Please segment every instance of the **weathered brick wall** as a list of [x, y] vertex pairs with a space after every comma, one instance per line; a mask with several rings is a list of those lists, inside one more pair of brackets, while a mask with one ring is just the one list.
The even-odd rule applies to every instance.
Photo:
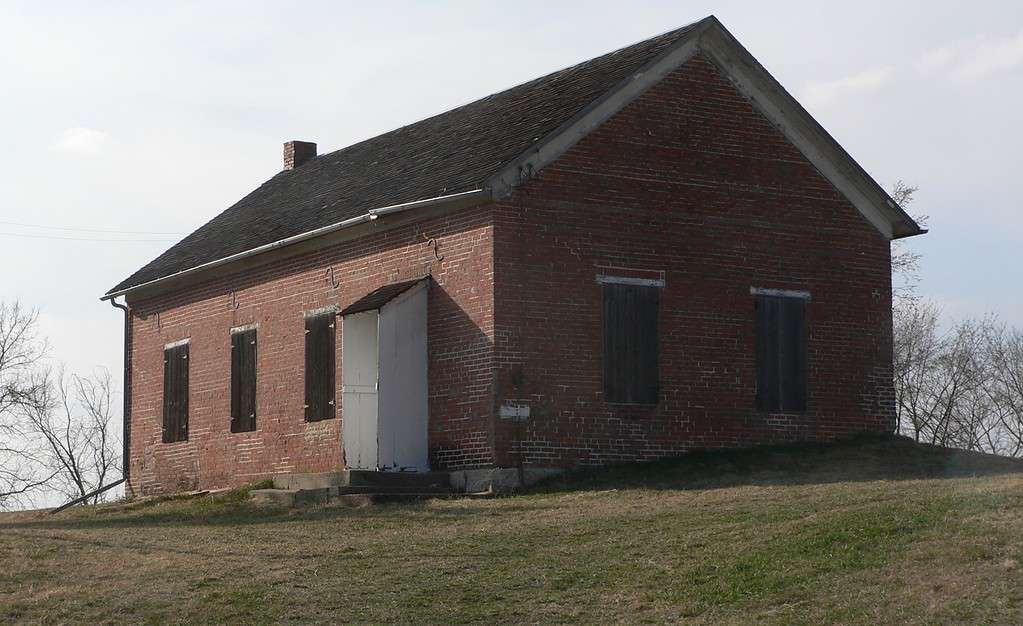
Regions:
[[[889, 243], [705, 59], [696, 57], [595, 131], [494, 210], [497, 407], [506, 402], [531, 405], [527, 420], [497, 419], [495, 436], [499, 465], [586, 465], [678, 454], [688, 449], [743, 446], [767, 442], [829, 439], [861, 431], [890, 432], [894, 427], [891, 361], [891, 293]], [[661, 301], [661, 398], [657, 407], [613, 406], [603, 401], [601, 359], [601, 290], [594, 278], [600, 273], [658, 277], [662, 271], [666, 282]], [[803, 414], [759, 414], [755, 409], [754, 303], [750, 287], [808, 290], [808, 410]]]
[[[587, 465], [671, 455], [695, 448], [731, 447], [790, 440], [823, 440], [863, 431], [886, 432], [894, 428], [891, 380], [891, 286], [888, 242], [706, 61], [696, 58], [650, 90], [501, 203], [456, 211], [242, 273], [145, 300], [133, 300], [131, 484], [138, 494], [235, 485], [282, 472], [324, 471], [343, 467], [340, 438], [343, 405], [337, 419], [310, 424], [303, 421], [303, 311], [347, 304], [375, 288], [429, 269], [434, 279], [429, 298], [430, 452], [434, 468], [529, 465]], [[665, 278], [661, 302], [661, 402], [654, 408], [604, 403], [601, 376], [601, 294], [597, 274]], [[760, 414], [754, 408], [754, 310], [750, 287], [808, 290], [809, 368], [808, 409], [804, 414]], [[230, 327], [258, 323], [257, 431], [229, 433]], [[190, 432], [188, 442], [161, 444], [163, 345], [190, 337]], [[529, 404], [529, 419], [501, 419], [495, 415], [502, 404]], [[423, 235], [438, 237], [443, 260], [437, 260]], [[342, 287], [330, 289], [326, 268], [333, 267]], [[343, 367], [338, 334], [338, 389]], [[233, 290], [238, 308], [229, 307]]]
[[[408, 279], [428, 270], [433, 276], [428, 305], [431, 462], [438, 467], [471, 467], [492, 463], [491, 439], [493, 320], [491, 213], [487, 206], [461, 210], [335, 246], [149, 299], [129, 301], [133, 309], [131, 434], [130, 439], [131, 485], [136, 495], [243, 484], [279, 473], [328, 471], [342, 468], [341, 333], [337, 334], [337, 419], [312, 423], [304, 422], [304, 312], [336, 304], [340, 309], [385, 283]], [[244, 433], [230, 433], [230, 328], [258, 323], [257, 376], [257, 430]], [[161, 443], [164, 345], [190, 338], [189, 441], [167, 444]], [[341, 287], [332, 290], [325, 272], [332, 266]], [[428, 246], [424, 235], [438, 239], [438, 253]]]

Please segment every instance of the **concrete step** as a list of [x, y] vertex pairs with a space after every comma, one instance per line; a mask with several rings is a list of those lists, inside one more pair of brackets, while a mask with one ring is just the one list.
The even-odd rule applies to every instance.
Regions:
[[413, 489], [432, 488], [447, 489], [451, 487], [450, 476], [447, 472], [389, 472], [358, 470], [346, 470], [343, 474], [348, 475], [344, 484], [353, 487], [361, 486], [402, 487]]
[[450, 475], [445, 472], [426, 472], [422, 473], [406, 472], [383, 472], [364, 470], [346, 470], [337, 472], [309, 473], [295, 473], [278, 475], [273, 477], [274, 489], [313, 489], [337, 487], [364, 487], [369, 486], [392, 487], [405, 487], [411, 489], [429, 488], [446, 489], [451, 486]]
[[377, 503], [409, 501], [442, 497], [453, 497], [457, 495], [453, 490], [412, 489], [396, 487], [353, 486], [355, 487], [329, 487], [309, 489], [259, 489], [250, 492], [250, 499], [255, 505], [291, 508], [314, 504], [334, 503], [349, 506], [363, 506]]
[[336, 487], [332, 494], [332, 488], [301, 489], [279, 489], [275, 488], [254, 490], [250, 491], [250, 500], [255, 504], [262, 506], [277, 506], [287, 508], [327, 502], [336, 495]]
[[271, 489], [258, 489], [250, 491], [249, 495], [250, 501], [259, 506], [277, 506], [289, 508], [295, 506], [295, 498], [296, 490], [280, 489], [275, 488]]
[[391, 485], [350, 485], [333, 488], [333, 495], [374, 494], [452, 494], [457, 492], [452, 488], [429, 485], [421, 486]]
[[321, 473], [295, 473], [276, 475], [273, 478], [274, 488], [279, 489], [295, 490], [302, 489], [313, 489], [335, 487], [347, 484], [347, 478], [343, 472], [323, 472]]

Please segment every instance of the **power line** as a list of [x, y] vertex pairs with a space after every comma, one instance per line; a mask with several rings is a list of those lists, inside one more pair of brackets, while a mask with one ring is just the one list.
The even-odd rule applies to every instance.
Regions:
[[59, 240], [93, 242], [155, 242], [172, 243], [176, 240], [168, 239], [114, 239], [90, 238], [66, 237], [17, 233], [0, 232], [0, 236], [6, 236], [28, 238], [38, 239]]
[[52, 226], [6, 221], [0, 221], [0, 224], [6, 225], [53, 230], [101, 233], [112, 234], [132, 234], [155, 235], [173, 235], [178, 236], [183, 235], [186, 233], [174, 232], [163, 232], [141, 231], [94, 229], [69, 227]]

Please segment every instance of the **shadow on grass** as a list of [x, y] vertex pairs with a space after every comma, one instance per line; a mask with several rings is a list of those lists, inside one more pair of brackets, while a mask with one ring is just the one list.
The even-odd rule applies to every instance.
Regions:
[[888, 480], [892, 481], [983, 476], [1023, 472], [1023, 460], [1013, 459], [919, 444], [901, 436], [860, 437], [830, 444], [794, 444], [723, 451], [695, 451], [679, 458], [568, 472], [503, 500], [499, 507], [461, 506], [443, 507], [424, 502], [396, 503], [357, 508], [331, 506], [289, 510], [257, 508], [248, 503], [249, 487], [221, 494], [187, 498], [174, 497], [71, 511], [65, 514], [0, 523], [0, 529], [47, 529], [125, 528], [155, 526], [225, 526], [299, 523], [323, 521], [378, 523], [454, 520], [483, 515], [521, 515], [549, 507], [542, 496], [596, 490], [700, 490], [759, 485], [804, 485]]
[[864, 435], [831, 443], [797, 443], [735, 450], [693, 451], [681, 457], [648, 462], [623, 464], [602, 468], [575, 470], [535, 485], [532, 492], [553, 493], [600, 489], [698, 490], [756, 485], [805, 485], [886, 480], [891, 481], [975, 477], [1023, 472], [1023, 460], [920, 444], [901, 436]]

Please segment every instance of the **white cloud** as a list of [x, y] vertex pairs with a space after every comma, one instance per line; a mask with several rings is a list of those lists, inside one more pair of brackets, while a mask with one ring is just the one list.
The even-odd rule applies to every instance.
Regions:
[[1023, 66], [1023, 30], [1013, 36], [997, 37], [984, 36], [928, 51], [917, 60], [916, 67], [922, 74], [930, 76], [944, 74], [956, 80], [969, 80], [982, 78], [992, 74]]
[[865, 70], [850, 76], [828, 81], [817, 81], [808, 83], [804, 89], [805, 99], [809, 104], [823, 106], [842, 98], [848, 97], [858, 93], [868, 92], [877, 89], [890, 82], [894, 74], [894, 69], [890, 67], [880, 67]]
[[53, 146], [54, 151], [80, 155], [92, 155], [100, 153], [108, 142], [109, 137], [105, 132], [83, 127], [76, 127], [65, 130]]

